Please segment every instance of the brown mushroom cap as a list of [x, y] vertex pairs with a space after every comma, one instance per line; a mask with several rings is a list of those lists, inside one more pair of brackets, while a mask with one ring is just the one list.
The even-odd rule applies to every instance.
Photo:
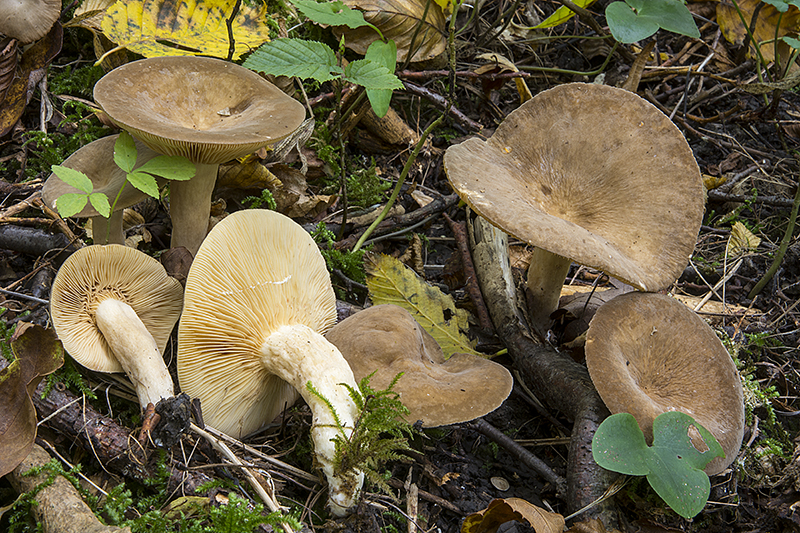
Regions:
[[[82, 147], [67, 158], [61, 165], [84, 173], [93, 183], [93, 192], [105, 194], [109, 200], [109, 205], [113, 203], [123, 185], [125, 185], [114, 209], [121, 210], [131, 206], [147, 198], [147, 194], [140, 191], [130, 184], [125, 184], [127, 174], [114, 163], [114, 146], [119, 136], [118, 134], [99, 139]], [[56, 209], [56, 201], [62, 194], [84, 192], [69, 185], [52, 173], [42, 188], [42, 196], [45, 203], [52, 209]], [[159, 155], [139, 141], [135, 140], [137, 151], [136, 168]], [[101, 216], [88, 201], [86, 205], [75, 217], [88, 217]]]
[[431, 335], [403, 308], [393, 305], [377, 305], [354, 314], [335, 326], [326, 334], [326, 338], [339, 349], [352, 368], [357, 381], [376, 371], [369, 384], [376, 390], [385, 389], [399, 372], [405, 372], [393, 389], [410, 412], [408, 418], [411, 423], [421, 419], [426, 428], [465, 422], [486, 415], [500, 406], [510, 393], [513, 386], [513, 378], [505, 367], [487, 359], [469, 354], [456, 353], [446, 360], [440, 347]]
[[738, 372], [730, 356], [714, 332], [699, 316], [684, 305], [668, 296], [659, 294], [631, 292], [618, 296], [599, 308], [592, 320], [587, 335], [585, 349], [587, 366], [595, 386], [606, 405], [612, 413], [628, 412], [636, 418], [648, 441], [652, 442], [652, 424], [656, 416], [667, 411], [681, 411], [691, 416], [714, 435], [724, 450], [726, 457], [712, 460], [704, 470], [710, 475], [720, 473], [736, 458], [744, 433], [744, 406], [742, 385]]
[[36, 41], [45, 35], [59, 18], [62, 5], [60, 0], [1, 0], [0, 5], [0, 33], [18, 40], [22, 43], [30, 43]]
[[194, 163], [217, 164], [252, 153], [262, 147], [276, 142], [289, 135], [303, 122], [305, 111], [304, 106], [252, 71], [233, 63], [206, 57], [175, 56], [149, 58], [128, 63], [109, 72], [94, 87], [94, 98], [113, 121], [159, 153], [186, 157]]
[[159, 351], [163, 352], [173, 328], [181, 313], [183, 288], [179, 282], [169, 277], [161, 264], [151, 257], [132, 248], [114, 244], [88, 246], [72, 254], [61, 267], [52, 285], [50, 305], [53, 324], [67, 352], [84, 367], [101, 372], [124, 372], [96, 324], [94, 319], [98, 305], [108, 299], [119, 300], [129, 305], [135, 312], [157, 344]]
[[602, 85], [570, 83], [540, 93], [507, 116], [488, 141], [472, 138], [447, 149], [444, 160], [447, 176], [454, 189], [475, 211], [501, 229], [533, 245], [582, 264], [602, 270], [642, 290], [658, 290], [672, 283], [681, 274], [693, 249], [702, 218], [704, 199], [700, 173], [688, 144], [676, 126], [655, 107], [630, 91]]
[[262, 349], [265, 340], [285, 325], [303, 325], [319, 333], [327, 331], [336, 321], [335, 297], [324, 260], [311, 236], [287, 216], [261, 209], [234, 212], [216, 225], [204, 242], [192, 264], [186, 281], [185, 310], [179, 326], [179, 342], [177, 359], [178, 377], [183, 392], [201, 399], [205, 422], [233, 436], [244, 436], [272, 421], [284, 408], [298, 400], [298, 391], [270, 371], [263, 360]]

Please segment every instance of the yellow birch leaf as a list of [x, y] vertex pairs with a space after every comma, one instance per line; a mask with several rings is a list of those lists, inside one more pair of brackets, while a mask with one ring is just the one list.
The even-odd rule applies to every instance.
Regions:
[[[170, 0], [119, 0], [107, 10], [102, 23], [102, 30], [110, 40], [134, 52], [147, 57], [186, 55], [204, 55], [222, 58], [227, 58], [230, 44], [226, 22], [237, 0], [184, 0], [177, 2]], [[252, 7], [242, 3], [232, 25], [235, 44], [234, 60], [269, 40], [269, 31], [266, 21], [266, 6]]]
[[729, 257], [747, 253], [754, 250], [759, 246], [761, 239], [754, 234], [749, 230], [740, 222], [736, 222], [731, 229], [731, 233], [727, 245], [727, 254]]
[[384, 255], [368, 255], [365, 259], [365, 266], [367, 273], [366, 283], [369, 289], [369, 294], [373, 304], [393, 304], [405, 308], [427, 332], [431, 334], [441, 347], [447, 359], [454, 353], [465, 353], [483, 356], [474, 350], [472, 345], [465, 333], [468, 328], [468, 314], [464, 309], [457, 309], [451, 296], [445, 294], [439, 289], [425, 282], [411, 269], [395, 258]]
[[[566, 22], [576, 14], [573, 11], [564, 6], [560, 6], [555, 12], [542, 22], [533, 28], [538, 29], [549, 28], [554, 27]], [[579, 7], [587, 7], [592, 4], [596, 0], [575, 0], [574, 4]]]

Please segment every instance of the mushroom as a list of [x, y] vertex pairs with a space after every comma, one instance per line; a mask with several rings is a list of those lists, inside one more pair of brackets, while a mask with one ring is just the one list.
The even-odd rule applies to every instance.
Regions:
[[314, 442], [316, 461], [327, 478], [329, 486], [328, 504], [334, 514], [341, 516], [356, 502], [364, 478], [361, 471], [334, 472], [334, 437], [339, 434], [335, 417], [328, 406], [306, 387], [309, 383], [331, 403], [348, 437], [353, 430], [358, 411], [343, 384], [357, 387], [352, 371], [338, 349], [321, 335], [334, 324], [337, 316], [334, 293], [323, 257], [309, 234], [289, 218], [276, 212], [258, 209], [234, 212], [214, 226], [198, 251], [186, 278], [184, 311], [179, 326], [177, 363], [179, 384], [184, 392], [201, 400], [204, 421], [233, 437], [243, 437], [270, 422], [300, 394], [309, 405], [313, 415], [312, 438]]
[[305, 111], [304, 106], [252, 71], [233, 63], [206, 57], [176, 56], [148, 58], [125, 64], [109, 72], [94, 87], [94, 98], [113, 122], [161, 154], [187, 157], [198, 168], [195, 177], [187, 181], [170, 182], [170, 209], [173, 225], [171, 247], [185, 246], [194, 256], [208, 230], [211, 199], [219, 164], [251, 153], [288, 136], [303, 122]]
[[47, 34], [60, 15], [62, 5], [61, 0], [3, 0], [0, 4], [0, 33], [24, 43], [30, 43], [36, 41]]
[[738, 452], [744, 434], [744, 405], [742, 384], [735, 364], [713, 330], [692, 310], [669, 296], [651, 293], [630, 292], [616, 297], [599, 308], [590, 324], [585, 345], [586, 361], [591, 378], [602, 399], [612, 413], [628, 412], [635, 417], [648, 441], [652, 442], [653, 419], [665, 411], [681, 411], [691, 416], [717, 439], [725, 453], [725, 457], [712, 460], [704, 470], [709, 475], [720, 473], [732, 463]]
[[68, 353], [81, 365], [98, 372], [125, 372], [133, 383], [142, 408], [174, 395], [172, 380], [161, 354], [181, 311], [182, 299], [182, 285], [168, 276], [158, 261], [135, 249], [116, 244], [87, 246], [74, 253], [63, 263], [52, 284], [50, 308], [54, 328]]
[[529, 266], [527, 284], [531, 327], [544, 334], [551, 324], [550, 315], [557, 308], [560, 291], [572, 261], [601, 270], [644, 291], [657, 291], [667, 286], [680, 276], [693, 250], [703, 215], [704, 197], [700, 173], [689, 146], [677, 127], [655, 107], [630, 91], [596, 84], [569, 83], [542, 92], [509, 114], [488, 141], [472, 138], [448, 148], [443, 161], [449, 182], [464, 201], [495, 226], [536, 247]]
[[426, 428], [466, 422], [488, 414], [500, 406], [510, 393], [513, 386], [513, 378], [505, 367], [490, 360], [470, 354], [456, 353], [446, 360], [436, 340], [402, 307], [387, 304], [369, 307], [345, 319], [326, 333], [326, 338], [338, 348], [351, 367], [357, 381], [371, 375], [371, 386], [376, 389], [386, 389], [399, 372], [404, 373], [393, 388], [409, 411], [408, 420], [413, 421], [421, 420]]
[[[67, 158], [61, 165], [84, 173], [92, 181], [93, 191], [105, 194], [114, 209], [109, 218], [103, 217], [88, 201], [84, 209], [74, 216], [80, 218], [87, 218], [91, 219], [93, 240], [95, 244], [125, 244], [125, 237], [123, 227], [123, 210], [147, 198], [147, 194], [127, 183], [127, 174], [114, 163], [114, 147], [119, 135], [112, 135], [92, 142], [82, 147]], [[55, 210], [58, 198], [64, 194], [84, 192], [69, 185], [52, 173], [42, 188], [42, 197], [46, 205]], [[139, 141], [135, 140], [137, 151], [136, 168], [159, 155]], [[114, 206], [114, 201], [119, 193], [122, 188], [122, 192]], [[159, 183], [164, 182], [160, 178], [156, 178]]]

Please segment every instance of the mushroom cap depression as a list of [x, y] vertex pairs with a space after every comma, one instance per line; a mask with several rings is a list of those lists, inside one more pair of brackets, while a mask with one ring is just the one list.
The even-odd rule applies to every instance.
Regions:
[[[114, 147], [119, 134], [101, 138], [82, 147], [67, 158], [61, 165], [84, 173], [93, 183], [93, 192], [105, 194], [112, 205], [120, 189], [125, 185], [114, 209], [121, 210], [136, 204], [149, 197], [146, 193], [142, 192], [130, 184], [126, 185], [127, 174], [114, 163]], [[85, 194], [85, 192], [71, 186], [59, 178], [55, 174], [51, 174], [42, 189], [42, 196], [46, 205], [52, 209], [56, 209], [56, 201], [62, 194], [77, 193]], [[136, 168], [159, 155], [139, 141], [135, 140], [137, 151]], [[89, 201], [75, 217], [92, 217], [100, 215]]]
[[217, 164], [252, 153], [262, 147], [277, 142], [292, 133], [305, 119], [304, 106], [252, 71], [236, 64], [213, 58], [182, 56], [148, 58], [125, 64], [109, 72], [94, 87], [94, 98], [113, 121], [159, 153], [186, 157], [194, 163]]
[[513, 378], [506, 368], [499, 364], [475, 355], [456, 353], [446, 360], [438, 343], [405, 309], [394, 305], [376, 305], [356, 313], [335, 326], [326, 334], [326, 338], [338, 348], [350, 365], [357, 382], [375, 372], [369, 383], [376, 390], [385, 389], [399, 372], [404, 373], [393, 388], [409, 411], [408, 419], [412, 423], [422, 419], [424, 427], [434, 427], [465, 422], [486, 415], [500, 406], [510, 393], [513, 386]]
[[84, 367], [101, 372], [124, 372], [97, 326], [94, 318], [98, 305], [107, 299], [116, 299], [128, 304], [135, 312], [154, 339], [162, 354], [173, 328], [181, 313], [183, 288], [178, 281], [168, 276], [163, 266], [155, 259], [135, 249], [121, 245], [90, 245], [75, 252], [64, 262], [53, 281], [50, 304], [53, 325], [67, 352]]
[[62, 6], [61, 0], [1, 0], [0, 5], [0, 33], [24, 43], [30, 43], [36, 41], [45, 35], [59, 18]]
[[700, 173], [690, 148], [678, 128], [658, 109], [632, 92], [604, 85], [569, 83], [541, 92], [508, 115], [488, 140], [473, 138], [448, 148], [443, 161], [449, 182], [464, 201], [487, 220], [509, 234], [552, 253], [601, 270], [642, 290], [658, 290], [678, 279], [692, 252], [703, 214], [704, 196]]
[[713, 459], [704, 470], [710, 475], [722, 472], [736, 457], [744, 434], [744, 405], [742, 385], [734, 362], [712, 329], [695, 313], [683, 304], [666, 295], [632, 292], [618, 296], [600, 307], [590, 323], [585, 346], [586, 362], [593, 382], [605, 404], [612, 413], [628, 412], [635, 417], [649, 442], [653, 441], [652, 428], [654, 418], [665, 411], [680, 411], [689, 415], [714, 435], [724, 450], [726, 457]]
[[177, 359], [178, 377], [182, 391], [201, 400], [204, 420], [214, 427], [233, 436], [244, 436], [270, 422], [300, 396], [293, 387], [270, 372], [262, 361], [261, 351], [264, 341], [283, 325], [304, 325], [321, 334], [333, 326], [337, 317], [334, 293], [324, 260], [311, 236], [290, 218], [272, 211], [255, 209], [235, 212], [218, 223], [207, 236], [192, 264], [186, 282], [184, 310], [179, 327], [179, 342]]

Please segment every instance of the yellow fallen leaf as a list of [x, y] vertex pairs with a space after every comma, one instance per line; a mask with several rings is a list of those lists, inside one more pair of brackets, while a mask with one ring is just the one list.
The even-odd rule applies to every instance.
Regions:
[[[119, 0], [107, 10], [102, 23], [102, 30], [110, 40], [134, 52], [147, 57], [186, 55], [204, 55], [222, 58], [227, 58], [230, 44], [226, 22], [237, 0], [184, 0], [177, 2], [170, 0]], [[235, 43], [234, 60], [269, 40], [266, 6], [252, 7], [243, 2], [232, 24], [232, 29]]]
[[[549, 28], [557, 26], [571, 19], [575, 14], [572, 10], [564, 6], [560, 6], [555, 12], [542, 22], [534, 27], [538, 29]], [[596, 0], [575, 0], [574, 2], [576, 6], [585, 8], [592, 4]]]
[[[745, 22], [749, 26], [756, 8], [760, 7], [754, 29], [754, 39], [759, 45], [759, 49], [766, 62], [771, 62], [775, 60], [775, 44], [774, 39], [789, 35], [796, 36], [800, 22], [800, 10], [791, 5], [785, 13], [781, 13], [773, 6], [765, 3], [761, 5], [761, 0], [738, 0], [738, 5]], [[717, 7], [717, 21], [723, 34], [728, 41], [737, 45], [742, 45], [747, 35], [747, 30], [734, 6], [729, 2], [718, 2]], [[792, 51], [788, 44], [782, 41], [778, 41], [778, 52], [784, 67]], [[755, 44], [750, 41], [747, 56], [755, 58]]]
[[731, 229], [731, 233], [728, 241], [726, 250], [728, 257], [735, 256], [753, 251], [759, 246], [761, 239], [755, 235], [742, 223], [737, 221]]
[[495, 533], [500, 525], [513, 520], [520, 521], [526, 521], [538, 533], [563, 533], [565, 526], [565, 521], [562, 515], [553, 513], [534, 505], [523, 499], [518, 498], [494, 499], [485, 510], [467, 516], [461, 528], [461, 533]]
[[415, 272], [398, 260], [390, 256], [377, 254], [372, 254], [365, 257], [365, 266], [367, 273], [366, 283], [369, 289], [369, 294], [373, 304], [394, 304], [402, 307], [408, 311], [426, 331], [431, 334], [441, 347], [447, 359], [454, 353], [464, 353], [482, 355], [474, 350], [472, 344], [465, 333], [468, 328], [468, 314], [464, 309], [457, 309], [451, 296], [445, 294], [438, 288], [430, 285], [417, 276]]

